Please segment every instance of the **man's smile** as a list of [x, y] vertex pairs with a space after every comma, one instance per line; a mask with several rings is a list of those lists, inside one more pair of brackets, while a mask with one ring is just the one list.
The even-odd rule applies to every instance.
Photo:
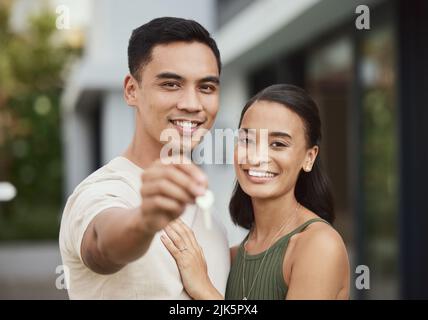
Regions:
[[196, 131], [205, 121], [201, 120], [187, 119], [179, 118], [181, 119], [172, 119], [168, 121], [181, 133], [192, 133]]

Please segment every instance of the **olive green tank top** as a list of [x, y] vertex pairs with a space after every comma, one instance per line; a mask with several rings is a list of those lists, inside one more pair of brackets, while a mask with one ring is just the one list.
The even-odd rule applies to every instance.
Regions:
[[[288, 287], [284, 280], [283, 273], [283, 263], [289, 240], [293, 235], [302, 232], [308, 226], [314, 222], [320, 221], [329, 223], [321, 218], [315, 218], [309, 220], [278, 240], [270, 247], [269, 252], [264, 251], [255, 255], [245, 254], [245, 267], [244, 264], [244, 244], [249, 235], [249, 233], [239, 246], [238, 251], [231, 266], [226, 289], [225, 299], [236, 300], [240, 300], [244, 298], [256, 300], [281, 300], [285, 299], [288, 289]], [[245, 288], [245, 292], [243, 292], [243, 273], [244, 271]], [[266, 253], [263, 264], [261, 265], [263, 258]]]

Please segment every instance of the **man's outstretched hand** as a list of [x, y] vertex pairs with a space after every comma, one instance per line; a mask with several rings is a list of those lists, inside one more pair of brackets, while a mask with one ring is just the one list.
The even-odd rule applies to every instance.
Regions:
[[153, 239], [155, 233], [163, 229], [173, 220], [177, 219], [184, 211], [187, 204], [194, 203], [196, 197], [204, 194], [208, 183], [205, 175], [195, 164], [179, 162], [171, 157], [168, 165], [160, 159], [144, 170], [141, 189], [142, 203], [138, 208], [108, 208], [96, 216], [87, 227], [81, 245], [81, 255], [86, 266], [96, 273], [109, 274], [116, 272], [129, 263], [139, 258], [146, 253]]
[[207, 179], [203, 171], [194, 164], [181, 161], [177, 158], [170, 158], [166, 160], [158, 160], [145, 170], [141, 177], [142, 181], [141, 194], [142, 198], [141, 213], [141, 226], [143, 230], [149, 233], [155, 233], [163, 229], [172, 221], [179, 217], [184, 211], [187, 204], [195, 203], [196, 197], [203, 195], [207, 189], [208, 183]]

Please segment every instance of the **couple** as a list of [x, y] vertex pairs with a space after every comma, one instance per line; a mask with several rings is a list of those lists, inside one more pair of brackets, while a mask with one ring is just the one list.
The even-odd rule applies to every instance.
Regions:
[[[229, 249], [224, 229], [216, 220], [210, 230], [203, 224], [203, 216], [195, 204], [196, 197], [203, 195], [208, 187], [207, 177], [196, 165], [174, 161], [166, 162], [159, 158], [164, 143], [160, 138], [164, 129], [176, 129], [181, 135], [191, 133], [193, 149], [200, 141], [203, 134], [212, 127], [219, 107], [219, 79], [221, 68], [220, 55], [215, 42], [201, 25], [194, 21], [177, 18], [158, 18], [134, 30], [130, 39], [128, 49], [129, 73], [124, 80], [124, 97], [128, 105], [135, 108], [136, 126], [132, 142], [124, 153], [93, 173], [78, 185], [67, 201], [62, 217], [59, 243], [66, 274], [69, 297], [75, 299], [349, 299], [349, 266], [345, 246], [340, 236], [330, 225], [334, 218], [332, 200], [319, 160], [321, 125], [316, 104], [302, 89], [289, 85], [276, 85], [266, 88], [251, 99], [242, 110], [234, 159], [237, 182], [229, 207], [233, 222], [249, 230], [248, 235], [239, 246]], [[267, 155], [240, 151], [252, 148], [260, 149], [260, 133], [267, 129]]]

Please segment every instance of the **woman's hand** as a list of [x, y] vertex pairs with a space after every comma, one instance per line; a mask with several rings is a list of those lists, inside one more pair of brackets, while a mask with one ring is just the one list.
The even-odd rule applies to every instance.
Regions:
[[187, 293], [194, 299], [224, 299], [221, 295], [215, 288], [211, 282], [208, 275], [206, 261], [202, 249], [197, 242], [193, 232], [188, 226], [179, 219], [176, 219], [168, 225], [165, 229], [167, 236], [163, 235], [160, 237], [163, 243], [174, 258], [175, 259], [181, 275], [183, 285]]

